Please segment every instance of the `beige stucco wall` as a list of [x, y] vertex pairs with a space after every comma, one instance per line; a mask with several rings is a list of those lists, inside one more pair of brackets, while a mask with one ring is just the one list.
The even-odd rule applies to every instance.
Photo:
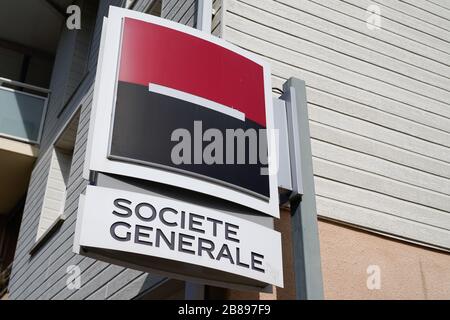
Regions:
[[[414, 245], [324, 221], [319, 221], [319, 228], [325, 296], [326, 299], [450, 299], [450, 254], [436, 251], [423, 247]], [[380, 269], [381, 286], [379, 290], [369, 290], [366, 283], [368, 278], [367, 269], [371, 265], [377, 265]]]
[[[368, 232], [340, 224], [319, 220], [319, 231], [325, 299], [450, 299], [450, 253], [446, 253]], [[223, 290], [217, 298], [226, 299], [295, 299], [294, 277], [292, 269], [290, 217], [288, 211], [281, 211], [281, 219], [276, 222], [276, 229], [282, 233], [285, 288], [277, 288], [272, 294], [243, 292], [232, 290]], [[367, 272], [368, 266], [379, 266], [380, 289], [368, 290], [367, 281], [370, 276]]]

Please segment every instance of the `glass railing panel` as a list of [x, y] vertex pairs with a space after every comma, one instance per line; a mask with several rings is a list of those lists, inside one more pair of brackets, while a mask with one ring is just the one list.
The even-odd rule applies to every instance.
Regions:
[[46, 105], [47, 98], [4, 87], [0, 87], [0, 136], [4, 136], [23, 141], [34, 143], [38, 143], [41, 129], [41, 124]]

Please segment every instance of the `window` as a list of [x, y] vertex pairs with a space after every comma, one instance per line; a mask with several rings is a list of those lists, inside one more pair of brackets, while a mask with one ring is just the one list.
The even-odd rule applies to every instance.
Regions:
[[153, 15], [160, 17], [161, 15], [162, 4], [162, 0], [154, 0], [150, 5], [146, 11], [145, 12], [145, 13]]
[[69, 184], [70, 171], [73, 155], [79, 119], [79, 110], [60, 135], [55, 143], [52, 151], [49, 174], [48, 175], [44, 198], [37, 234], [36, 241], [39, 242], [45, 238], [63, 219], [63, 215], [65, 206], [67, 188]]

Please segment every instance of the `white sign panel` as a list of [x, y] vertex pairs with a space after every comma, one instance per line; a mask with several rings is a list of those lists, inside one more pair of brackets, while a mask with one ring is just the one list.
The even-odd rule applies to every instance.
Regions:
[[146, 14], [114, 7], [110, 7], [109, 16], [105, 20], [98, 65], [84, 172], [84, 178], [89, 179], [90, 171], [109, 173], [153, 181], [206, 194], [233, 202], [275, 217], [279, 217], [275, 149], [276, 135], [274, 131], [270, 65], [259, 57], [223, 40], [186, 26]]
[[[140, 255], [141, 257], [150, 256], [222, 271], [226, 273], [282, 287], [283, 279], [280, 233], [249, 221], [221, 212], [182, 201], [164, 198], [163, 197], [94, 186], [88, 186], [84, 197], [80, 202], [79, 217], [76, 234], [75, 248], [99, 249], [104, 252], [114, 252], [113, 256], [123, 253]], [[146, 266], [158, 271], [158, 264]]]

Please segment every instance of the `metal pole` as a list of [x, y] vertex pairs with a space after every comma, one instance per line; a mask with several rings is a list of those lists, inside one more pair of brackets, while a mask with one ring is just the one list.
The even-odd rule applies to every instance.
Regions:
[[305, 82], [295, 78], [290, 78], [283, 86], [284, 94], [282, 98], [286, 101], [289, 144], [291, 161], [292, 183], [293, 194], [290, 200], [291, 210], [292, 239], [296, 288], [296, 298], [302, 300], [314, 300], [323, 299], [323, 287], [318, 229], [312, 159], [308, 111], [307, 106]]
[[201, 284], [189, 282], [185, 282], [185, 300], [204, 300], [205, 298], [204, 294], [205, 292], [205, 286]]
[[203, 31], [209, 33], [207, 34], [211, 33], [212, 13], [212, 0], [197, 0], [197, 24], [196, 28]]

